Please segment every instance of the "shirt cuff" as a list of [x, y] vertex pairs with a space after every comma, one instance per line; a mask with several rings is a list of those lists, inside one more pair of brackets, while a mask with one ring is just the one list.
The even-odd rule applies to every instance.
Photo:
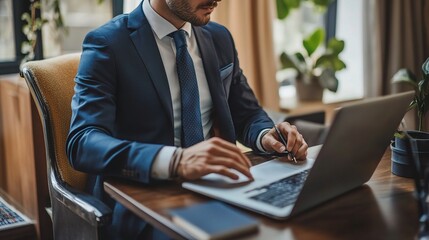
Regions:
[[256, 141], [256, 146], [259, 151], [263, 153], [267, 153], [267, 151], [263, 148], [262, 144], [261, 140], [262, 142], [262, 137], [269, 131], [271, 130], [269, 129], [263, 129], [259, 134]]
[[155, 179], [169, 179], [169, 170], [170, 162], [172, 161], [172, 157], [177, 148], [175, 147], [168, 146], [164, 146], [159, 152], [157, 156], [156, 156], [152, 165], [151, 172], [151, 177]]

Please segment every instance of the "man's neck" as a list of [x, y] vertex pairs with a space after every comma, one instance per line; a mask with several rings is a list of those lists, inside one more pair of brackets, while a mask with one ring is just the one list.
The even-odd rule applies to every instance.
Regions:
[[161, 16], [172, 24], [178, 29], [180, 29], [185, 23], [186, 22], [176, 16], [170, 9], [167, 4], [165, 0], [150, 0], [150, 2], [151, 5], [154, 10], [155, 11]]

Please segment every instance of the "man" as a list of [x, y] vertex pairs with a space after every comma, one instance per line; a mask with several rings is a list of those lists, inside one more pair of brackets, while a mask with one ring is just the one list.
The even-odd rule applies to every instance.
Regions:
[[240, 68], [232, 37], [225, 27], [209, 21], [211, 13], [219, 1], [209, 0], [145, 0], [131, 14], [118, 16], [103, 26], [89, 33], [84, 40], [80, 65], [76, 78], [75, 94], [72, 101], [72, 113], [71, 126], [67, 142], [67, 154], [74, 169], [93, 174], [88, 186], [90, 192], [113, 206], [114, 213], [110, 237], [129, 239], [153, 234], [151, 228], [120, 205], [113, 202], [104, 194], [102, 184], [104, 176], [118, 176], [148, 184], [154, 181], [178, 178], [193, 180], [210, 173], [217, 173], [235, 179], [239, 177], [229, 169], [234, 169], [251, 179], [250, 162], [235, 145], [236, 139], [257, 152], [279, 152], [290, 151], [299, 160], [306, 159], [307, 145], [294, 126], [284, 123], [277, 126], [287, 139], [287, 147], [282, 144], [273, 127], [273, 123], [259, 105]]

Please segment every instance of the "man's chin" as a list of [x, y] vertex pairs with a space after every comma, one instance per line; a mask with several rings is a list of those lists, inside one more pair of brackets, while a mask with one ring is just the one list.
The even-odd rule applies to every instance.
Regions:
[[197, 19], [193, 19], [193, 21], [190, 21], [192, 25], [197, 26], [203, 26], [207, 24], [210, 20], [210, 15], [205, 15], [207, 16], [198, 17]]

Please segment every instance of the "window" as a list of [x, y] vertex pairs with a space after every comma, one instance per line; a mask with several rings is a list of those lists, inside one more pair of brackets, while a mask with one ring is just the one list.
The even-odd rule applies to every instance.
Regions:
[[[292, 11], [286, 20], [274, 20], [274, 38], [275, 52], [278, 57], [282, 51], [290, 53], [304, 50], [302, 46], [302, 40], [318, 27], [325, 27], [327, 36], [327, 39], [334, 36], [345, 41], [345, 49], [340, 55], [348, 67], [345, 70], [339, 71], [336, 75], [339, 80], [339, 87], [336, 93], [325, 90], [323, 102], [327, 103], [355, 99], [363, 97], [363, 30], [362, 26], [363, 18], [363, 0], [337, 0], [329, 9], [326, 16], [321, 12], [314, 9], [309, 2], [302, 2], [301, 7]], [[277, 80], [281, 85], [279, 91], [281, 101], [280, 106], [288, 108], [295, 104], [296, 96], [294, 84], [295, 72], [290, 70], [279, 70], [277, 73]]]
[[[43, 29], [43, 39], [44, 53], [45, 57], [56, 56], [62, 54], [81, 51], [83, 39], [89, 31], [100, 26], [112, 18], [112, 1], [108, 1], [106, 0], [99, 4], [97, 0], [61, 0], [61, 12], [64, 20], [65, 30], [60, 30], [56, 29], [51, 25], [45, 25]], [[44, 12], [44, 16], [49, 16], [50, 12]]]
[[14, 31], [13, 26], [14, 28], [13, 21], [13, 15], [12, 0], [0, 0], [0, 29], [2, 29], [0, 32], [0, 61], [13, 61], [16, 59], [15, 52]]
[[19, 69], [19, 65], [21, 60], [23, 56], [20, 50], [21, 44], [25, 37], [21, 31], [22, 27], [21, 16], [23, 12], [28, 10], [30, 5], [30, 1], [0, 0], [0, 74], [18, 73]]
[[329, 92], [324, 100], [328, 102], [362, 98], [364, 95], [364, 52], [363, 48], [364, 38], [364, 29], [363, 25], [364, 9], [363, 5], [365, 0], [338, 0], [336, 37], [345, 40], [346, 46], [341, 56], [347, 66], [345, 70], [338, 72], [337, 76], [340, 81], [339, 89], [335, 94]]

